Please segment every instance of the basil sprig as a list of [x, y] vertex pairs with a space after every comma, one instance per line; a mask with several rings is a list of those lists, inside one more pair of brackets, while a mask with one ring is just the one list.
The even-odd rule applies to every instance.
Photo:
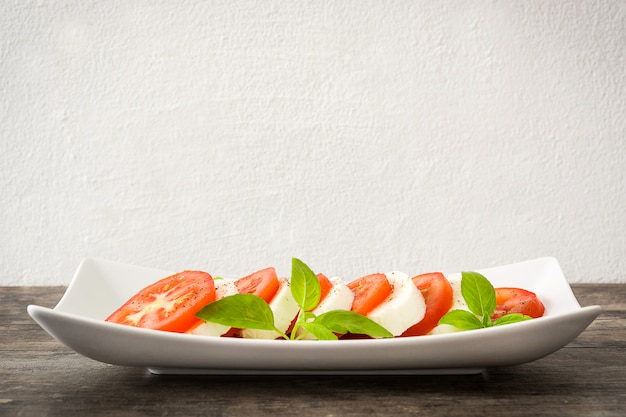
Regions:
[[471, 330], [490, 327], [519, 322], [531, 319], [531, 317], [517, 313], [513, 313], [505, 315], [495, 320], [490, 319], [496, 308], [496, 295], [495, 290], [491, 283], [482, 274], [475, 272], [462, 272], [461, 291], [463, 297], [470, 311], [462, 310], [457, 309], [450, 311], [439, 320], [439, 324], [448, 324], [462, 330]]
[[[250, 294], [238, 294], [222, 298], [204, 306], [196, 315], [198, 318], [235, 328], [266, 330], [275, 330], [283, 339], [293, 340], [302, 338], [308, 332], [319, 340], [338, 340], [337, 334], [353, 333], [366, 335], [376, 338], [388, 338], [393, 336], [390, 332], [370, 319], [355, 312], [344, 310], [334, 310], [316, 316], [311, 312], [319, 303], [321, 296], [321, 290], [319, 281], [312, 270], [303, 262], [296, 258], [292, 258], [292, 273], [290, 285], [291, 294], [300, 308], [296, 321], [290, 334], [286, 334], [275, 327], [273, 312], [267, 303], [260, 297]], [[298, 332], [299, 328], [304, 331]]]

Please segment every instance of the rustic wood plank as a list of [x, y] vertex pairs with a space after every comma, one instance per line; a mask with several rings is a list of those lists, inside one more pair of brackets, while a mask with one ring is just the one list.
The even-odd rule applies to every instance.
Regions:
[[362, 376], [358, 377], [302, 376], [154, 376], [145, 370], [107, 365], [82, 357], [58, 343], [34, 323], [26, 313], [26, 306], [31, 303], [53, 307], [63, 294], [64, 287], [0, 287], [0, 303], [6, 318], [0, 322], [0, 416], [86, 415], [100, 416], [167, 415], [271, 416], [278, 414], [316, 416], [361, 416], [365, 415], [392, 416], [427, 415], [432, 417], [456, 415], [473, 416], [497, 415], [518, 416], [536, 415], [547, 416], [623, 416], [626, 406], [626, 285], [604, 285], [587, 284], [572, 286], [581, 305], [601, 304], [605, 311], [586, 331], [566, 347], [543, 359], [519, 366], [491, 369], [482, 374], [465, 376]]

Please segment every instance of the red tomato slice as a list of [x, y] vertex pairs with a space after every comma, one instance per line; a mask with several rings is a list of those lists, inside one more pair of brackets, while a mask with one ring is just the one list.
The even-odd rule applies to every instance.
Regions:
[[260, 297], [269, 303], [273, 298], [278, 290], [279, 286], [279, 282], [276, 271], [272, 266], [255, 272], [249, 275], [235, 281], [235, 284], [240, 294], [253, 294]]
[[433, 272], [418, 275], [412, 278], [414, 284], [421, 292], [424, 297], [426, 305], [426, 310], [424, 318], [418, 323], [414, 325], [405, 331], [401, 336], [418, 336], [428, 334], [438, 323], [441, 318], [449, 311], [453, 304], [453, 289], [449, 282], [441, 272]]
[[[279, 288], [279, 282], [277, 274], [274, 267], [268, 267], [241, 278], [237, 279], [234, 283], [237, 289], [240, 294], [253, 294], [258, 296], [269, 304], [276, 294]], [[224, 337], [240, 337], [239, 333], [241, 329], [235, 328], [231, 328], [228, 332], [221, 336]]]
[[194, 325], [199, 320], [194, 316], [201, 308], [215, 300], [215, 294], [214, 281], [210, 274], [200, 271], [183, 271], [160, 280], [146, 287], [133, 296], [123, 305], [109, 316], [106, 321], [138, 327], [175, 332], [184, 332]]
[[319, 279], [321, 293], [320, 294], [320, 299], [318, 305], [319, 305], [329, 293], [332, 288], [333, 284], [323, 273], [319, 273], [315, 276]]
[[353, 311], [365, 316], [372, 310], [384, 301], [391, 293], [392, 288], [385, 275], [381, 273], [375, 273], [357, 279], [347, 284], [350, 289], [354, 292], [355, 296], [351, 309]]
[[545, 309], [543, 304], [536, 295], [535, 293], [519, 288], [496, 288], [496, 308], [494, 313], [491, 317], [493, 320], [499, 318], [506, 314], [517, 313], [523, 314], [535, 318], [543, 316]]

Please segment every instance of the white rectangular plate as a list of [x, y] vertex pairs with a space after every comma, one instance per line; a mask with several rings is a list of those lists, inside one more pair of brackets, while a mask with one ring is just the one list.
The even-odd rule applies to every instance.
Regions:
[[481, 372], [484, 368], [517, 365], [539, 359], [560, 349], [577, 337], [602, 312], [599, 306], [580, 307], [556, 259], [547, 257], [508, 265], [479, 270], [496, 287], [520, 287], [536, 293], [547, 309], [544, 317], [524, 322], [485, 329], [447, 334], [389, 339], [369, 339], [334, 341], [293, 341], [220, 338], [182, 334], [136, 328], [103, 321], [106, 317], [142, 288], [168, 275], [172, 272], [89, 258], [82, 262], [63, 297], [53, 309], [35, 305], [28, 305], [29, 315], [53, 337], [78, 353], [101, 362], [123, 366], [144, 367], [157, 374], [456, 374]]

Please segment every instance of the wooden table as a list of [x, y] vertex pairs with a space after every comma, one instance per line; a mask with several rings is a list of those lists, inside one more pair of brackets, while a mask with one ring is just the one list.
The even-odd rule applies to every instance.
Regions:
[[277, 415], [310, 417], [319, 416], [472, 416], [626, 416], [626, 284], [604, 285], [572, 285], [582, 306], [600, 304], [605, 310], [578, 338], [561, 350], [540, 360], [519, 366], [490, 369], [479, 375], [423, 376], [155, 376], [143, 369], [127, 368], [104, 364], [82, 357], [54, 340], [27, 315], [26, 306], [32, 304], [53, 307], [66, 289], [61, 287], [0, 287], [0, 304], [3, 315], [0, 325], [0, 416], [129, 416], [133, 415], [174, 416], [214, 415], [251, 417]]

